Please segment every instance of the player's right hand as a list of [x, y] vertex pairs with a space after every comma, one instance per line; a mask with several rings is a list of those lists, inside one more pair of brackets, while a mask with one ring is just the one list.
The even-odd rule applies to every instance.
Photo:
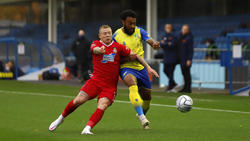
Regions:
[[99, 52], [100, 54], [104, 54], [105, 52], [105, 47], [103, 45], [101, 48], [100, 46]]
[[93, 53], [96, 54], [104, 54], [105, 52], [105, 47], [103, 46], [101, 47], [96, 47], [93, 49]]

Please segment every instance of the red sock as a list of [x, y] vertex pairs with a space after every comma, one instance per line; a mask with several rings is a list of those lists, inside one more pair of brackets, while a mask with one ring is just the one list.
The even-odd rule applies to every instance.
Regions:
[[78, 106], [74, 105], [73, 100], [71, 100], [65, 108], [63, 112], [62, 111], [62, 116], [65, 118], [66, 117], [74, 111]]
[[96, 110], [92, 115], [89, 120], [87, 124], [88, 125], [92, 128], [101, 120], [104, 113], [104, 111], [102, 110], [97, 108]]

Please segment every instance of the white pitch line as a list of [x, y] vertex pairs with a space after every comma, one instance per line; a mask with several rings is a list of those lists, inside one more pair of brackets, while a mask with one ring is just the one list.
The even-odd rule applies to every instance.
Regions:
[[[191, 98], [195, 101], [200, 101], [211, 102], [215, 102], [219, 100], [216, 100], [206, 99], [196, 98]], [[177, 98], [173, 96], [169, 96], [166, 98], [171, 99], [177, 99]], [[152, 97], [160, 98], [164, 98], [164, 96], [162, 96], [156, 95], [155, 97], [155, 95]]]
[[43, 96], [55, 97], [70, 98], [75, 98], [72, 96], [58, 95], [51, 94], [45, 93], [27, 92], [14, 91], [10, 91], [0, 90], [0, 93], [6, 93], [15, 94], [24, 95], [28, 95]]
[[[200, 110], [207, 111], [213, 111], [220, 112], [235, 113], [246, 114], [250, 114], [250, 112], [237, 111], [229, 110], [217, 109], [207, 108], [193, 107], [192, 109]], [[161, 107], [167, 107], [176, 108], [176, 106], [174, 105], [158, 104], [152, 104], [150, 105]], [[115, 100], [115, 102], [124, 103], [131, 103], [129, 101], [125, 101]]]
[[[0, 90], [0, 94], [12, 94], [25, 95], [42, 96], [53, 97], [70, 98], [74, 98], [74, 96], [57, 95], [53, 94], [42, 93], [26, 92], [14, 91], [10, 91]], [[207, 108], [193, 107], [193, 109], [205, 111], [223, 112], [230, 113], [248, 114], [250, 115], [250, 112], [239, 111], [229, 110], [217, 109]], [[159, 104], [151, 104], [152, 106], [165, 107], [176, 108], [176, 106], [175, 105]], [[129, 101], [115, 100], [115, 102], [120, 103], [130, 103]]]

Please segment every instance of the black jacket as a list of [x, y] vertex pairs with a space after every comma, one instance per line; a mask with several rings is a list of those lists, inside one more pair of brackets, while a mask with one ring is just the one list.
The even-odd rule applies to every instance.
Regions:
[[73, 53], [76, 58], [77, 62], [89, 62], [91, 61], [90, 48], [90, 42], [84, 37], [80, 37], [82, 38], [77, 38], [73, 43], [71, 49]]
[[0, 72], [4, 72], [4, 66], [2, 61], [0, 61]]
[[174, 33], [170, 32], [172, 33], [165, 33], [165, 34], [162, 39], [164, 42], [165, 43], [161, 43], [161, 46], [164, 52], [164, 63], [170, 64], [178, 62], [177, 61], [178, 57], [177, 42], [177, 38]]
[[187, 60], [188, 60], [192, 61], [193, 55], [193, 36], [191, 32], [185, 35], [183, 35], [180, 33], [178, 37], [178, 57], [181, 65], [182, 64], [186, 65]]

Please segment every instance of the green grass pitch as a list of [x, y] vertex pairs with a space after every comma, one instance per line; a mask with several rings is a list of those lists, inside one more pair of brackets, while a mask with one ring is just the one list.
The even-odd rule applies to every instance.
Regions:
[[128, 90], [118, 90], [117, 101], [106, 111], [102, 120], [93, 130], [96, 135], [80, 135], [81, 132], [89, 118], [96, 108], [96, 100], [89, 101], [75, 111], [75, 112], [65, 119], [64, 123], [53, 133], [48, 131], [48, 127], [52, 121], [56, 119], [66, 105], [78, 92], [80, 88], [75, 86], [70, 86], [47, 84], [34, 84], [26, 82], [8, 81], [0, 81], [0, 141], [82, 141], [100, 140], [103, 141], [250, 141], [250, 97], [239, 97], [220, 94], [190, 94], [194, 101], [194, 109], [187, 113], [181, 113], [174, 107], [176, 98], [182, 94], [167, 94], [163, 92], [159, 92], [153, 91], [153, 99], [151, 108], [147, 116], [151, 122], [150, 126], [151, 130], [142, 130], [140, 124], [135, 115], [135, 111], [130, 103], [128, 103]]

